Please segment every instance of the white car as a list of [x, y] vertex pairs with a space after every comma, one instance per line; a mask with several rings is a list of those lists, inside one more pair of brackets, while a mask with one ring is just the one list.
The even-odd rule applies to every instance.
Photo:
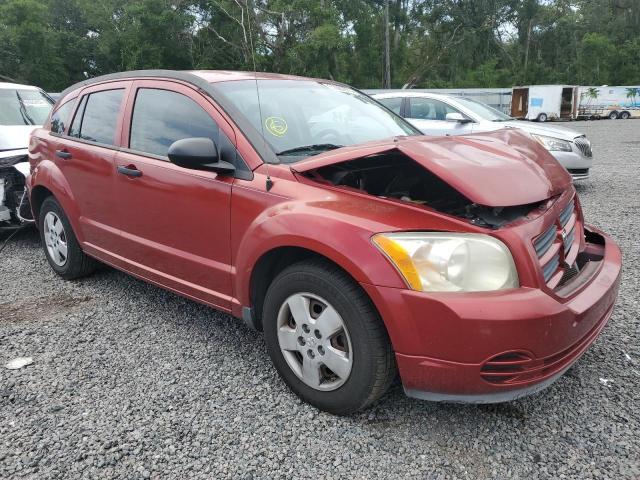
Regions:
[[31, 221], [31, 213], [25, 189], [25, 177], [29, 173], [28, 152], [29, 136], [32, 131], [43, 124], [48, 117], [54, 102], [47, 94], [37, 87], [10, 83], [0, 83], [0, 230], [8, 228], [14, 228]]
[[470, 98], [431, 93], [397, 91], [371, 95], [378, 101], [399, 115], [405, 118], [427, 135], [460, 135], [472, 133], [492, 131], [504, 128], [518, 128], [530, 134], [549, 150], [552, 155], [569, 171], [575, 181], [588, 178], [592, 160], [592, 151], [590, 142], [583, 133], [560, 127], [519, 121], [489, 106]]

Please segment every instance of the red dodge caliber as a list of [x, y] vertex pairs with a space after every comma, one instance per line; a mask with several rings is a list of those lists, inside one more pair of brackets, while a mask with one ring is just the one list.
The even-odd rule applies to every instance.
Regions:
[[263, 331], [271, 359], [284, 381], [299, 397], [325, 411], [343, 415], [365, 407], [381, 397], [399, 373], [407, 395], [428, 400], [483, 403], [508, 401], [543, 389], [564, 373], [594, 341], [610, 317], [617, 296], [622, 253], [608, 235], [586, 224], [569, 174], [536, 140], [516, 130], [456, 137], [426, 137], [388, 109], [350, 87], [330, 81], [278, 75], [235, 72], [135, 71], [96, 78], [75, 85], [63, 92], [46, 125], [33, 133], [30, 144], [29, 196], [49, 264], [63, 279], [75, 279], [91, 272], [97, 260], [155, 284], [243, 319], [249, 326]]

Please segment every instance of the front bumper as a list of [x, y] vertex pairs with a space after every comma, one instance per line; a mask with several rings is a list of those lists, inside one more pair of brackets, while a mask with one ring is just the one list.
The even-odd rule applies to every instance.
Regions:
[[585, 180], [589, 178], [590, 172], [588, 168], [580, 169], [575, 169], [569, 168], [568, 170], [574, 182], [577, 181], [581, 180]]
[[568, 170], [574, 180], [583, 180], [589, 178], [589, 172], [593, 162], [593, 158], [585, 156], [581, 153], [574, 143], [572, 143], [572, 152], [553, 151], [549, 151], [556, 160]]
[[400, 289], [363, 285], [375, 303], [384, 319], [396, 353], [397, 366], [407, 395], [431, 400], [482, 403], [507, 401], [536, 392], [548, 386], [567, 370], [595, 340], [610, 318], [618, 291], [621, 267], [621, 252], [613, 240], [593, 228], [588, 229], [602, 235], [603, 245], [589, 245], [600, 249], [601, 257], [596, 268], [584, 269], [589, 278], [576, 277], [571, 281], [580, 287], [564, 298], [541, 289], [521, 288], [501, 292], [447, 293], [426, 293]]

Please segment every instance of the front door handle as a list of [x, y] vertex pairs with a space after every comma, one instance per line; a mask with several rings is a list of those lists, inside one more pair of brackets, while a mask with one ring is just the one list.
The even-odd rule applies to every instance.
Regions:
[[69, 152], [65, 150], [56, 150], [56, 156], [63, 159], [70, 159], [72, 156], [73, 155]]
[[142, 176], [142, 172], [136, 168], [132, 165], [128, 165], [130, 166], [118, 166], [117, 169], [118, 173], [131, 177], [138, 177]]

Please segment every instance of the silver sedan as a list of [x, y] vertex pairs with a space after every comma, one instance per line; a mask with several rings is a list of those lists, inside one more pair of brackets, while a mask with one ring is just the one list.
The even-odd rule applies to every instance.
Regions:
[[472, 133], [492, 131], [504, 128], [518, 128], [529, 133], [544, 146], [570, 173], [575, 181], [588, 178], [592, 160], [591, 144], [584, 134], [568, 129], [547, 124], [543, 125], [515, 119], [489, 106], [470, 98], [431, 93], [401, 91], [371, 95], [388, 108], [405, 118], [427, 135], [460, 135]]

